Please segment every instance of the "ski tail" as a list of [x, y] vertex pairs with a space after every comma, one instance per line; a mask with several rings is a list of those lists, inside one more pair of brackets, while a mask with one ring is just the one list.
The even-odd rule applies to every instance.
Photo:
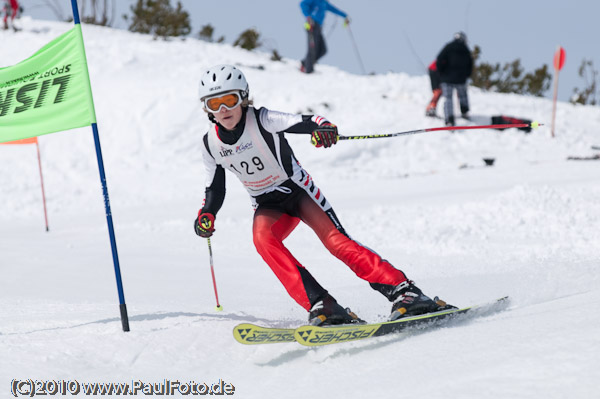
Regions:
[[245, 323], [235, 326], [233, 332], [234, 338], [240, 343], [248, 345], [267, 344], [278, 343], [293, 342], [295, 341], [294, 334], [295, 328], [273, 328], [258, 326], [253, 324]]

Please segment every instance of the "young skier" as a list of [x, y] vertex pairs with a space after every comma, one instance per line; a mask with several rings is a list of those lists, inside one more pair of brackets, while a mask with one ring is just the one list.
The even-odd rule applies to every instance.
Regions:
[[249, 99], [249, 88], [244, 74], [232, 65], [217, 65], [206, 70], [201, 77], [199, 96], [212, 124], [203, 138], [203, 157], [207, 174], [204, 204], [194, 222], [194, 229], [197, 235], [207, 238], [213, 234], [216, 216], [223, 203], [225, 195], [225, 168], [241, 181], [250, 195], [255, 209], [253, 224], [253, 241], [258, 252], [276, 275], [291, 297], [309, 312], [309, 324], [324, 325], [363, 322], [356, 315], [339, 305], [335, 300], [294, 257], [282, 242], [301, 221], [311, 228], [330, 252], [347, 265], [359, 277], [370, 283], [371, 287], [385, 296], [393, 303], [390, 319], [431, 312], [453, 307], [436, 298], [430, 299], [402, 272], [368, 248], [351, 239], [345, 231], [328, 201], [307, 172], [296, 159], [284, 133], [311, 135], [314, 146], [327, 148], [337, 143], [338, 129], [325, 118], [317, 115], [295, 115], [262, 108], [256, 109]]

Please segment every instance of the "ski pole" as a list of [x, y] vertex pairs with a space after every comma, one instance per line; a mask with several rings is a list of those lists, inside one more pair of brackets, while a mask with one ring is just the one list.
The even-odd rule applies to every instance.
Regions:
[[213, 256], [212, 252], [211, 241], [210, 237], [208, 238], [207, 239], [208, 246], [210, 261], [210, 265], [212, 277], [213, 284], [216, 300], [216, 310], [218, 311], [222, 311], [223, 309], [219, 302], [217, 289], [215, 276], [213, 260]]
[[46, 230], [48, 233], [49, 229], [47, 211], [45, 194], [43, 177], [42, 170], [41, 157], [40, 152], [39, 143], [36, 136], [36, 140], [35, 142], [37, 150], [38, 162], [39, 170], [41, 185], [42, 195], [44, 214], [46, 226]]
[[422, 133], [435, 131], [479, 129], [494, 129], [517, 128], [525, 127], [536, 128], [543, 125], [536, 122], [531, 123], [509, 124], [486, 125], [474, 126], [448, 126], [422, 129], [400, 132], [396, 133], [378, 134], [347, 136], [339, 136], [339, 140], [354, 140], [361, 139], [384, 138], [389, 138], [404, 135], [409, 135]]
[[365, 75], [367, 74], [361, 57], [355, 40], [349, 24], [346, 24], [354, 49], [360, 64], [363, 74]]

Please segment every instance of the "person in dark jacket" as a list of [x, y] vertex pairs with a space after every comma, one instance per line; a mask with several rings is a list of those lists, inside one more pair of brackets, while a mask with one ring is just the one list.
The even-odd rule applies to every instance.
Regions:
[[314, 64], [327, 53], [327, 49], [322, 32], [322, 27], [327, 10], [344, 18], [344, 23], [346, 26], [350, 22], [348, 15], [325, 0], [301, 0], [300, 7], [304, 16], [306, 17], [305, 27], [308, 35], [308, 49], [307, 54], [301, 64], [301, 71], [307, 73], [312, 73], [314, 70]]
[[466, 83], [472, 72], [473, 66], [473, 59], [470, 51], [467, 45], [467, 38], [464, 32], [459, 32], [454, 35], [454, 40], [450, 42], [442, 49], [437, 58], [436, 63], [440, 76], [441, 82], [442, 94], [445, 100], [444, 108], [446, 125], [455, 125], [452, 99], [454, 90], [457, 91], [462, 117], [468, 118], [469, 104]]

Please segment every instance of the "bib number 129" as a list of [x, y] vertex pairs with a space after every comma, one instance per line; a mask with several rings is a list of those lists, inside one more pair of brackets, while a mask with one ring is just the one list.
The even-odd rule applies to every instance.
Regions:
[[[245, 161], [242, 161], [239, 166], [242, 170], [244, 172], [249, 175], [251, 175], [255, 173], [254, 169], [259, 170], [257, 171], [262, 171], [265, 167], [260, 158], [255, 156], [251, 159], [252, 165]], [[243, 174], [232, 164], [231, 163], [230, 167], [239, 174]]]

